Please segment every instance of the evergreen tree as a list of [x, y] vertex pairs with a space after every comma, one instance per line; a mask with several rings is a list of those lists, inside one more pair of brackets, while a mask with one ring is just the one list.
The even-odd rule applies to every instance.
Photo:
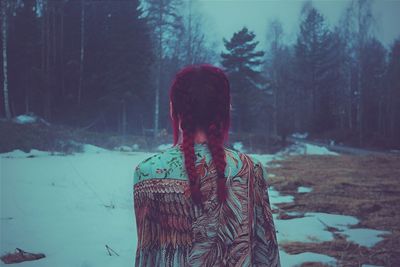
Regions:
[[387, 121], [386, 129], [385, 134], [389, 139], [391, 141], [392, 147], [400, 148], [400, 36], [394, 42], [391, 48], [389, 59], [387, 75], [387, 99], [384, 104], [387, 105], [387, 113], [385, 117], [385, 121]]
[[[38, 36], [40, 36], [39, 19], [36, 15], [35, 10], [36, 0], [25, 0], [14, 10], [13, 22], [10, 34], [10, 39], [9, 41], [12, 45], [8, 48], [9, 64], [9, 78], [10, 84], [13, 88], [11, 95], [13, 99], [18, 101], [13, 101], [13, 108], [15, 114], [27, 113], [34, 110], [40, 110], [42, 101], [40, 84], [38, 84], [38, 77], [40, 77], [40, 44]], [[29, 27], [26, 25], [32, 25]]]
[[296, 94], [298, 115], [296, 119], [299, 123], [298, 130], [313, 132], [320, 132], [323, 130], [327, 130], [333, 127], [332, 109], [333, 107], [333, 91], [336, 83], [338, 63], [337, 58], [338, 52], [336, 49], [337, 41], [331, 33], [326, 25], [323, 17], [315, 8], [312, 7], [307, 9], [304, 19], [300, 25], [300, 32], [295, 46], [296, 72], [296, 78], [297, 90]]
[[382, 121], [384, 113], [384, 96], [387, 95], [386, 89], [384, 83], [386, 68], [386, 50], [380, 42], [374, 38], [368, 41], [361, 51], [362, 55], [361, 57], [362, 63], [361, 75], [363, 78], [361, 82], [361, 85], [363, 89], [362, 100], [362, 106], [363, 120], [362, 124], [363, 128], [362, 130], [365, 134], [365, 137], [371, 141], [379, 137], [382, 125]]
[[142, 129], [141, 121], [150, 119], [149, 117], [139, 118], [139, 114], [147, 114], [147, 108], [150, 103], [152, 94], [149, 88], [150, 82], [150, 67], [154, 58], [147, 19], [143, 17], [143, 13], [138, 0], [126, 2], [95, 2], [87, 6], [87, 39], [85, 44], [92, 49], [85, 51], [85, 91], [83, 95], [87, 99], [86, 103], [96, 108], [88, 109], [91, 119], [95, 119], [102, 112], [112, 129], [117, 129], [123, 133], [127, 131], [127, 124], [136, 129]]
[[255, 34], [247, 29], [247, 27], [243, 27], [240, 31], [234, 33], [229, 41], [223, 38], [224, 43], [227, 53], [221, 52], [222, 61], [221, 63], [230, 79], [231, 85], [232, 105], [234, 109], [232, 113], [233, 128], [240, 133], [245, 129], [250, 129], [254, 131], [255, 127], [264, 125], [265, 121], [256, 121], [266, 113], [266, 92], [262, 90], [262, 84], [264, 81], [259, 68], [263, 62], [262, 59], [264, 52], [255, 50], [259, 42], [254, 40]]
[[[149, 90], [151, 84], [150, 67], [154, 60], [153, 46], [150, 35], [151, 33], [147, 22], [147, 18], [143, 17], [143, 12], [139, 5], [139, 0], [134, 0], [129, 4], [121, 2], [118, 9], [112, 14], [109, 31], [111, 40], [113, 40], [113, 53], [108, 53], [109, 61], [113, 63], [108, 66], [108, 73], [112, 74], [109, 79], [110, 88], [109, 93], [115, 96], [113, 98], [117, 107], [120, 107], [120, 126], [119, 128], [124, 134], [129, 120], [129, 125], [133, 126], [137, 129], [144, 127], [138, 123], [140, 120], [139, 115], [146, 113], [148, 107], [152, 102], [153, 91]], [[143, 119], [149, 122], [151, 117], [149, 116]], [[131, 118], [126, 118], [129, 113]], [[120, 81], [116, 85], [114, 81]]]

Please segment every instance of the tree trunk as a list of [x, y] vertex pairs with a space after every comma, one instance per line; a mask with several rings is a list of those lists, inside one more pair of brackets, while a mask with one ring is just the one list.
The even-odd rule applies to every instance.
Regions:
[[191, 24], [192, 18], [192, 10], [191, 12], [192, 4], [192, 0], [189, 0], [189, 9], [188, 26], [188, 60], [189, 64], [193, 64], [192, 55], [192, 28]]
[[51, 93], [50, 78], [51, 80], [50, 71], [50, 55], [51, 51], [50, 34], [50, 14], [51, 10], [49, 4], [52, 2], [48, 1], [45, 1], [46, 5], [45, 12], [45, 39], [46, 37], [45, 45], [46, 49], [45, 58], [45, 92], [44, 113], [44, 117], [48, 120], [52, 119], [51, 118]]
[[84, 0], [81, 0], [81, 35], [80, 54], [80, 75], [78, 89], [78, 105], [79, 107], [81, 103], [82, 89], [83, 79], [84, 59], [84, 37], [85, 31], [84, 33], [85, 19], [85, 11]]
[[2, 41], [3, 69], [3, 88], [4, 100], [5, 114], [7, 119], [11, 119], [11, 115], [9, 99], [8, 82], [8, 75], [7, 70], [8, 72], [7, 61], [7, 44], [8, 40], [7, 39], [8, 35], [7, 20], [7, 0], [1, 0], [1, 5], [2, 27]]
[[65, 87], [64, 68], [64, 25], [64, 2], [62, 2], [61, 5], [60, 25], [60, 57], [61, 77], [61, 95], [64, 99], [65, 93]]
[[30, 112], [30, 104], [29, 106], [30, 102], [29, 104], [30, 98], [30, 91], [26, 86], [25, 91], [25, 112], [26, 114]]
[[126, 132], [127, 128], [127, 117], [126, 106], [126, 102], [124, 99], [122, 102], [122, 135], [125, 136], [127, 131]]
[[159, 27], [160, 27], [158, 39], [158, 46], [159, 44], [158, 53], [158, 73], [155, 96], [155, 101], [154, 132], [154, 138], [157, 138], [159, 125], [158, 126], [159, 120], [159, 99], [161, 82], [161, 78], [162, 70], [161, 66], [162, 60], [162, 22], [163, 24], [162, 17], [162, 8], [160, 8], [159, 11]]

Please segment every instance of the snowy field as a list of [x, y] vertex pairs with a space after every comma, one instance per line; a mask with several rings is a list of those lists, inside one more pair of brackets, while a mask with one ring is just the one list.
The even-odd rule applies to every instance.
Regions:
[[[30, 252], [47, 254], [45, 258], [35, 261], [19, 263], [13, 266], [46, 267], [80, 267], [133, 266], [137, 239], [133, 206], [132, 186], [134, 169], [138, 163], [155, 153], [110, 151], [86, 144], [85, 152], [72, 155], [51, 154], [47, 152], [32, 150], [28, 153], [17, 150], [0, 155], [1, 201], [1, 254], [12, 252], [17, 248]], [[348, 240], [366, 246], [372, 246], [381, 239], [380, 235], [385, 232], [368, 229], [354, 229], [349, 227], [359, 222], [356, 217], [310, 212], [299, 218], [275, 221], [278, 232], [278, 241], [281, 243], [294, 241], [313, 242], [332, 240], [333, 234], [325, 230], [327, 226], [333, 226], [347, 236]], [[280, 254], [282, 266], [294, 266], [307, 261], [318, 261], [335, 266], [336, 260], [328, 256], [314, 253], [305, 253], [290, 255], [281, 250]], [[275, 158], [280, 158], [287, 154], [334, 154], [327, 149], [315, 146], [296, 145], [290, 149], [273, 155], [250, 155], [261, 160], [264, 164]], [[272, 206], [278, 203], [294, 201], [292, 196], [282, 196], [271, 187], [269, 192]], [[300, 186], [297, 192], [308, 193], [312, 188]], [[113, 249], [118, 255], [108, 253], [106, 245]]]

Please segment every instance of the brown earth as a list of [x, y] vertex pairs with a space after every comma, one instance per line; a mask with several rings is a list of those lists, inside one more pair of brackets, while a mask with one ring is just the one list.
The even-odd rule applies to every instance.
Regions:
[[[280, 219], [289, 218], [285, 212], [291, 211], [310, 212], [322, 212], [356, 216], [360, 221], [354, 228], [362, 227], [387, 231], [391, 231], [391, 235], [383, 235], [384, 239], [371, 248], [364, 247], [348, 241], [340, 234], [335, 234], [334, 241], [319, 243], [306, 243], [294, 242], [281, 245], [287, 253], [294, 254], [308, 251], [328, 255], [336, 258], [339, 266], [361, 266], [361, 264], [371, 264], [381, 266], [400, 266], [400, 156], [392, 155], [357, 156], [344, 155], [336, 156], [303, 155], [289, 157], [284, 160], [276, 160], [269, 163], [267, 169], [270, 175], [269, 179], [270, 185], [277, 189], [282, 195], [289, 194], [295, 197], [293, 203], [282, 203], [277, 205]], [[308, 193], [296, 193], [299, 185], [313, 187], [312, 191]], [[317, 263], [308, 263], [301, 266], [325, 266]]]

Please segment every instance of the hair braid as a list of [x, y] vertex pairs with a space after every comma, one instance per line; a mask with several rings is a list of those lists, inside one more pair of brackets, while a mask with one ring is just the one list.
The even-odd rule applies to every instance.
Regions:
[[217, 194], [220, 202], [226, 200], [227, 192], [225, 174], [226, 163], [223, 143], [228, 140], [228, 134], [230, 123], [230, 86], [229, 81], [223, 70], [217, 67], [207, 64], [201, 64], [199, 65], [190, 65], [184, 68], [177, 73], [170, 88], [171, 118], [174, 136], [174, 146], [178, 143], [181, 136], [180, 133], [179, 124], [181, 125], [182, 135], [182, 143], [181, 150], [184, 157], [186, 170], [190, 184], [190, 189], [192, 201], [196, 204], [202, 204], [203, 201], [200, 182], [195, 165], [196, 161], [196, 157], [194, 149], [194, 135], [197, 129], [202, 129], [207, 133], [209, 149], [218, 174], [217, 185]]
[[220, 130], [215, 123], [211, 123], [208, 129], [208, 145], [212, 155], [213, 161], [216, 167], [218, 177], [217, 180], [217, 195], [220, 203], [226, 202], [227, 194], [227, 190], [225, 174], [226, 163], [226, 159], [225, 152], [223, 146], [223, 137]]
[[184, 157], [185, 165], [187, 173], [189, 180], [191, 195], [193, 202], [197, 205], [202, 206], [202, 195], [200, 187], [200, 182], [195, 166], [196, 157], [194, 147], [194, 131], [192, 128], [193, 124], [192, 122], [193, 118], [190, 114], [186, 114], [183, 118], [182, 124], [181, 124], [183, 132], [183, 141], [182, 146]]

